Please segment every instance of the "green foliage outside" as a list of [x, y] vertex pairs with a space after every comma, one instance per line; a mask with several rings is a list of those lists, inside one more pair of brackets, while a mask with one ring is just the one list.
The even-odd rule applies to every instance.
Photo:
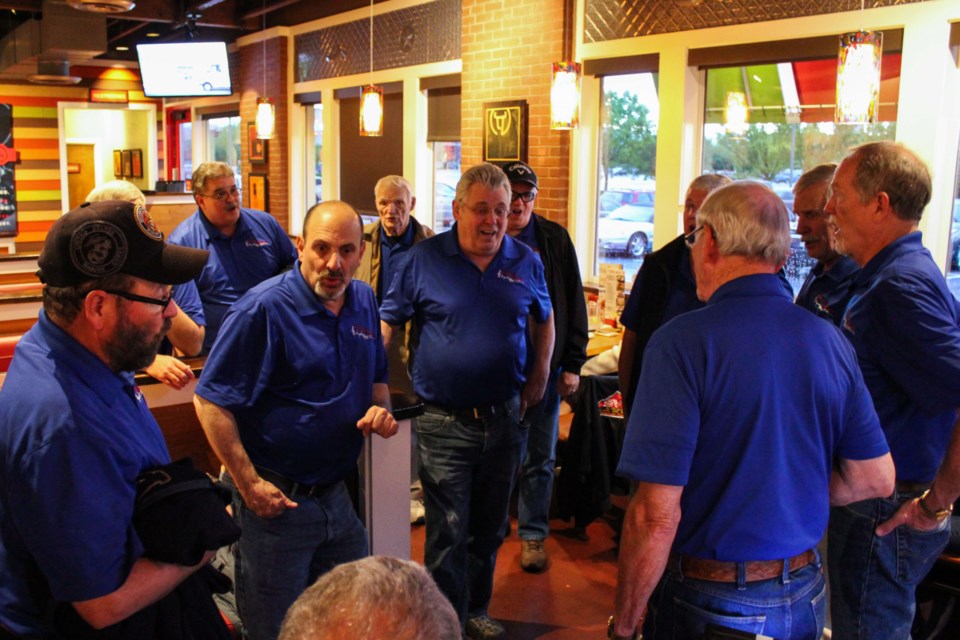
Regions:
[[622, 174], [655, 177], [656, 135], [648, 118], [649, 111], [645, 105], [641, 104], [638, 96], [630, 92], [620, 93], [609, 92], [605, 94], [600, 159], [600, 169], [603, 182], [600, 190], [607, 190], [609, 179], [614, 170]]

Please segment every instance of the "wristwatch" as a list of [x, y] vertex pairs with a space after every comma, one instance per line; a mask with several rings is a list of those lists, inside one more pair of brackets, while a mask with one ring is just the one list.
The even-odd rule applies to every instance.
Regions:
[[[624, 636], [616, 635], [615, 630], [615, 616], [611, 615], [608, 619], [607, 632], [607, 636], [608, 640], [642, 640], [642, 635], [639, 630], [639, 629], [629, 636]], [[638, 626], [642, 625], [642, 618]]]
[[929, 519], [941, 522], [952, 514], [953, 510], [953, 505], [952, 503], [946, 508], [935, 510], [930, 509], [927, 505], [925, 501], [931, 490], [927, 489], [918, 499], [918, 504], [923, 514]]

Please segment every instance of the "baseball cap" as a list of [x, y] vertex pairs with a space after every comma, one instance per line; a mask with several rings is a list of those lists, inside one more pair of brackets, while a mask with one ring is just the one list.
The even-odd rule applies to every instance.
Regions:
[[511, 183], [517, 183], [524, 182], [529, 184], [535, 188], [538, 188], [538, 182], [537, 175], [530, 166], [525, 163], [520, 161], [509, 163], [502, 168]]
[[162, 284], [181, 284], [198, 276], [209, 256], [209, 251], [167, 244], [162, 233], [142, 206], [126, 201], [101, 201], [92, 203], [85, 203], [65, 214], [54, 223], [47, 235], [38, 262], [40, 268], [37, 275], [44, 284], [57, 287], [70, 286], [119, 273], [125, 274]]

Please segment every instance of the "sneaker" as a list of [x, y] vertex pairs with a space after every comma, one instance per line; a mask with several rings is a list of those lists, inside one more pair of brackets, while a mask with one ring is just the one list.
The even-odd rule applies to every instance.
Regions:
[[466, 636], [472, 640], [494, 640], [506, 638], [506, 632], [503, 626], [498, 622], [488, 616], [478, 616], [468, 620], [466, 624]]
[[542, 571], [546, 568], [547, 562], [547, 557], [544, 544], [544, 540], [521, 540], [521, 550], [520, 563], [523, 570], [532, 573], [537, 573]]
[[422, 499], [411, 499], [410, 504], [410, 521], [411, 525], [422, 524], [425, 522], [425, 508]]

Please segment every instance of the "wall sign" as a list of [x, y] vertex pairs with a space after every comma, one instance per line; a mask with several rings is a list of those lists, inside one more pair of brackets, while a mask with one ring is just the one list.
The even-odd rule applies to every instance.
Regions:
[[14, 170], [18, 152], [13, 148], [12, 125], [12, 104], [0, 104], [0, 236], [16, 236], [18, 231], [17, 214], [17, 204], [14, 177]]
[[483, 160], [489, 162], [527, 161], [527, 104], [525, 100], [483, 103]]

